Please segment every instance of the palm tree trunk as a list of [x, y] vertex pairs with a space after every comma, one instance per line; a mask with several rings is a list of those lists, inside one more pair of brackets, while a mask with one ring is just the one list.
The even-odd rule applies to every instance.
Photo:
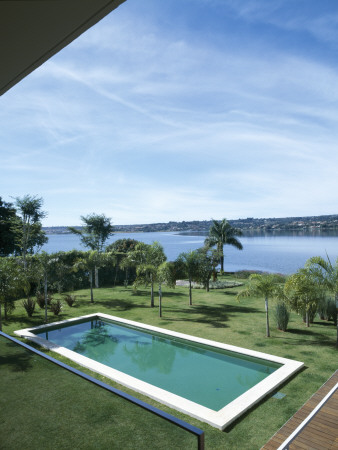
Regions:
[[92, 270], [90, 270], [89, 275], [90, 288], [91, 296], [91, 303], [93, 303], [94, 302], [93, 297], [93, 274]]
[[269, 337], [270, 337], [269, 321], [268, 310], [268, 299], [269, 298], [265, 297], [265, 303], [266, 319], [266, 336]]
[[192, 303], [192, 282], [190, 278], [189, 280], [189, 304], [191, 307]]
[[47, 311], [48, 301], [47, 284], [47, 273], [45, 273], [44, 280], [44, 290], [45, 306], [45, 323], [47, 323]]
[[159, 284], [159, 317], [162, 317], [162, 293], [161, 284]]
[[114, 284], [114, 288], [116, 286], [117, 276], [118, 270], [118, 266], [116, 263], [115, 269], [115, 273]]
[[2, 331], [2, 305], [0, 300], [0, 331]]
[[98, 272], [99, 272], [97, 267], [95, 267], [95, 287], [98, 288], [99, 288], [99, 277]]
[[306, 314], [305, 313], [306, 321], [306, 327], [309, 327], [310, 326], [309, 317], [309, 308], [307, 306], [308, 306], [308, 302], [306, 298]]
[[4, 319], [5, 321], [8, 320], [8, 302], [6, 299], [4, 302]]
[[153, 277], [152, 274], [150, 278], [151, 280], [151, 307], [154, 307], [154, 286]]
[[222, 243], [219, 248], [220, 256], [220, 263], [221, 267], [220, 271], [222, 275], [224, 271], [224, 258], [223, 243]]

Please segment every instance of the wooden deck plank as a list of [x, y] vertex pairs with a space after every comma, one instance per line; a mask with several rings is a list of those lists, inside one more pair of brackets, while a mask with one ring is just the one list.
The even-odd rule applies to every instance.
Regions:
[[[313, 448], [317, 450], [338, 449], [338, 388], [320, 409], [304, 427], [296, 437], [290, 444], [290, 450], [305, 449], [309, 450]], [[262, 450], [276, 450], [298, 427], [312, 412], [318, 405], [322, 401], [338, 382], [338, 369], [332, 376], [294, 415], [262, 448]]]

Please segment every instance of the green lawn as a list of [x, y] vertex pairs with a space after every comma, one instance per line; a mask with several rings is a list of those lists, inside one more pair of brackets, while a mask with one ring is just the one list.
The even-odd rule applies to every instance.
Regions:
[[[101, 312], [197, 336], [305, 362], [305, 369], [278, 390], [287, 395], [279, 400], [269, 397], [253, 408], [223, 432], [157, 403], [145, 397], [81, 368], [85, 372], [125, 391], [204, 430], [207, 449], [236, 448], [258, 449], [274, 434], [337, 369], [338, 353], [335, 347], [336, 331], [333, 323], [317, 320], [307, 329], [299, 316], [295, 314], [291, 315], [288, 332], [284, 333], [277, 330], [274, 324], [273, 313], [273, 302], [270, 303], [271, 338], [265, 338], [265, 321], [264, 300], [260, 298], [248, 298], [237, 302], [236, 295], [242, 287], [223, 290], [213, 290], [208, 293], [202, 290], [193, 290], [193, 306], [188, 306], [188, 288], [178, 287], [174, 290], [164, 289], [163, 310], [163, 318], [158, 318], [158, 308], [150, 308], [150, 300], [149, 289], [141, 289], [135, 294], [131, 288], [116, 287], [95, 290], [94, 294], [95, 304], [90, 304], [90, 290], [77, 291], [78, 298], [75, 306], [71, 308], [65, 305], [61, 315], [57, 317], [49, 315], [50, 322], [97, 312]], [[13, 335], [14, 330], [38, 325], [43, 322], [43, 311], [37, 310], [32, 319], [28, 318], [19, 300], [16, 309], [3, 328], [4, 332]], [[141, 414], [128, 415], [135, 430], [150, 430], [151, 448], [161, 448], [166, 437], [162, 441], [152, 439], [151, 434], [156, 427], [153, 416], [146, 418]], [[60, 414], [63, 418], [72, 415], [73, 403], [74, 381], [70, 384], [62, 382], [59, 388], [65, 397]], [[16, 424], [16, 412], [18, 404], [13, 399], [13, 408], [7, 405], [6, 424]], [[166, 448], [179, 448], [183, 441], [173, 431], [166, 443]], [[41, 374], [34, 377], [34, 383], [43, 385], [48, 392], [48, 385]], [[126, 416], [121, 414], [121, 420], [116, 415], [122, 435], [125, 431], [124, 424]], [[104, 448], [107, 443], [99, 432], [97, 448]], [[4, 409], [0, 408], [1, 437], [6, 431], [1, 418]], [[77, 433], [82, 434], [82, 421], [74, 425]], [[143, 447], [138, 440], [134, 448], [145, 448], [149, 446], [145, 438]], [[8, 381], [11, 386], [22, 381], [14, 377]], [[34, 414], [40, 414], [40, 419], [35, 426], [42, 422], [45, 415], [38, 411]], [[15, 399], [19, 390], [14, 387], [12, 394]], [[17, 433], [26, 435], [30, 430], [23, 431], [19, 428]], [[30, 405], [30, 411], [34, 410], [34, 400]], [[123, 405], [118, 411], [125, 411], [127, 407]], [[53, 368], [50, 372], [57, 373], [57, 368]], [[62, 360], [76, 367], [71, 361]], [[85, 445], [77, 448], [91, 448]], [[91, 410], [95, 416], [95, 406]], [[4, 399], [0, 395], [0, 403]], [[25, 442], [24, 435], [21, 442]]]

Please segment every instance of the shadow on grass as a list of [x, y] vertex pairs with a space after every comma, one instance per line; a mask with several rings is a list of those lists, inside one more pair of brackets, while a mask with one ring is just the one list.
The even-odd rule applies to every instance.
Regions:
[[149, 304], [136, 303], [131, 301], [119, 299], [94, 300], [94, 303], [91, 305], [101, 305], [105, 308], [110, 309], [115, 309], [121, 311], [128, 311], [134, 309], [141, 308], [150, 308], [150, 297], [149, 299]]
[[230, 291], [225, 291], [224, 290], [223, 295], [227, 296], [231, 296], [234, 297], [238, 295], [238, 291], [233, 291], [234, 290]]
[[32, 367], [32, 358], [31, 354], [22, 351], [18, 352], [18, 346], [12, 342], [10, 342], [3, 338], [0, 338], [0, 367], [6, 368], [7, 365], [14, 372], [21, 372], [26, 371]]
[[[181, 321], [199, 323], [203, 323], [216, 328], [227, 328], [226, 322], [230, 319], [232, 315], [238, 313], [238, 312], [246, 314], [247, 313], [259, 313], [260, 311], [255, 308], [242, 307], [238, 305], [230, 305], [210, 306], [192, 305], [189, 310], [185, 309], [178, 310], [180, 309], [171, 310], [176, 312], [185, 314], [183, 318], [171, 318], [171, 321]], [[186, 315], [189, 314], [189, 317]]]
[[310, 327], [308, 328], [298, 329], [294, 329], [290, 328], [281, 336], [274, 336], [274, 339], [282, 339], [290, 345], [317, 345], [325, 347], [334, 347], [335, 343], [334, 339], [330, 339], [327, 335], [315, 331]]

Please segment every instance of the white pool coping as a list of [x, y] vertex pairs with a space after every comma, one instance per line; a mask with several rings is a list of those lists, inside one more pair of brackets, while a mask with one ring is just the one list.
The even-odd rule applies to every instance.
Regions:
[[[218, 342], [173, 331], [101, 313], [97, 313], [40, 326], [15, 331], [16, 335], [30, 340], [46, 348], [66, 357], [82, 366], [109, 378], [120, 384], [149, 397], [159, 402], [219, 429], [223, 430], [241, 415], [284, 382], [303, 367], [304, 363], [260, 352]], [[281, 364], [281, 367], [244, 393], [218, 411], [215, 411], [138, 379], [60, 346], [35, 335], [32, 331], [91, 318], [100, 318], [158, 333], [177, 338], [246, 355]]]

